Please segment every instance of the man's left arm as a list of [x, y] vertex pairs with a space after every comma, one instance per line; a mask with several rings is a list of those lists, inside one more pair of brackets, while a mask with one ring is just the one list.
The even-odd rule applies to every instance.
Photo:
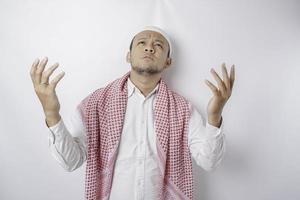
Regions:
[[221, 122], [220, 127], [216, 127], [210, 124], [206, 120], [206, 125], [204, 125], [202, 116], [195, 107], [190, 104], [190, 108], [191, 116], [189, 122], [188, 143], [189, 149], [193, 158], [196, 162], [198, 166], [202, 167], [205, 171], [211, 171], [217, 167], [220, 163], [224, 155], [225, 149], [225, 142], [224, 125], [223, 118]]
[[[229, 78], [225, 64], [224, 62], [222, 66], [223, 81], [219, 76], [212, 68], [211, 72], [218, 84], [219, 88], [215, 86], [207, 80], [205, 82], [213, 92], [213, 96], [210, 100], [207, 107], [207, 120], [205, 128], [203, 127], [202, 122], [203, 121], [200, 115], [196, 110], [192, 110], [192, 114], [189, 126], [189, 138], [188, 140], [190, 151], [199, 166], [200, 164], [205, 170], [209, 171], [215, 168], [221, 161], [223, 157], [225, 150], [225, 135], [223, 132], [223, 123], [222, 111], [226, 103], [230, 97], [232, 92], [233, 85], [235, 77], [235, 70], [234, 65], [231, 67], [230, 76]], [[199, 125], [192, 125], [197, 124]]]

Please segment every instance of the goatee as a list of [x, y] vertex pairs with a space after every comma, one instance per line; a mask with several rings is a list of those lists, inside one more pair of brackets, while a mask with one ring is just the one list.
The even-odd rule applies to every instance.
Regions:
[[132, 66], [132, 69], [138, 73], [138, 74], [143, 75], [154, 75], [162, 72], [163, 70], [162, 68], [161, 70], [150, 67], [144, 68], [136, 66]]

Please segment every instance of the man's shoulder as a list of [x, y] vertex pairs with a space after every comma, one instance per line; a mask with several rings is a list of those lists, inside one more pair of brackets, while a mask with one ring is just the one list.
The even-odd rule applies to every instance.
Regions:
[[106, 91], [116, 88], [113, 86], [117, 86], [117, 84], [121, 79], [122, 78], [118, 78], [114, 80], [109, 82], [105, 85], [99, 88], [95, 89], [87, 95], [85, 99], [87, 99], [91, 97], [92, 96], [97, 96], [101, 95], [104, 91], [108, 92]]
[[183, 102], [187, 104], [190, 104], [190, 101], [184, 96], [177, 92], [178, 91], [172, 90], [170, 89], [171, 92], [174, 98], [178, 101]]

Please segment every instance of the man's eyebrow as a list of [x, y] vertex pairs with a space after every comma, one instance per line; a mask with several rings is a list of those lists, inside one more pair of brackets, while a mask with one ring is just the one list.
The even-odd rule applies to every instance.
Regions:
[[[165, 43], [161, 40], [157, 39], [154, 41], [158, 41], [162, 43], [163, 44]], [[138, 41], [144, 39], [148, 39], [146, 38], [141, 38], [137, 39]]]

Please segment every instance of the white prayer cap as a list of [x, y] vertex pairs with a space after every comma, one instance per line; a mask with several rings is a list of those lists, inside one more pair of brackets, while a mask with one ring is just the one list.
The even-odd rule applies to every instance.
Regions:
[[146, 26], [144, 27], [138, 31], [136, 32], [134, 36], [141, 32], [146, 30], [150, 30], [153, 31], [158, 32], [162, 35], [164, 36], [164, 37], [167, 41], [169, 45], [170, 50], [169, 57], [171, 57], [172, 53], [172, 46], [170, 38], [166, 32], [160, 28], [156, 26]]

